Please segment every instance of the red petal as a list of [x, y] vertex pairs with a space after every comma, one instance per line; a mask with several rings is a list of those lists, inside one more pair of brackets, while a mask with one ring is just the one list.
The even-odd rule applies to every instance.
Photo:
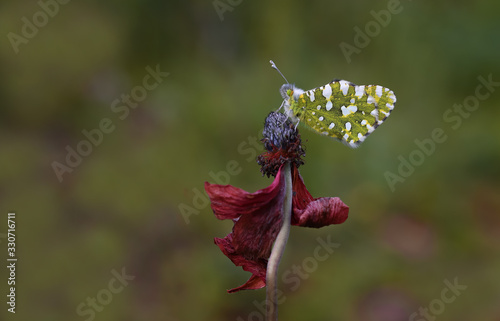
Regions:
[[211, 184], [205, 181], [205, 189], [210, 198], [212, 210], [218, 219], [235, 219], [242, 215], [251, 213], [266, 205], [271, 200], [277, 196], [280, 190], [279, 188], [275, 188], [280, 184], [280, 179], [277, 179], [282, 175], [277, 175], [276, 178], [270, 186], [254, 193], [250, 193], [230, 185], [223, 185]]
[[215, 242], [226, 256], [237, 266], [241, 266], [244, 270], [253, 273], [250, 278], [244, 285], [227, 291], [230, 293], [246, 289], [257, 289], [265, 287], [267, 262], [274, 241], [282, 224], [281, 212], [284, 198], [284, 179], [281, 168], [270, 186], [254, 193], [249, 193], [241, 189], [228, 185], [216, 185], [205, 183], [205, 188], [210, 198], [213, 211], [218, 219], [231, 219], [235, 222], [232, 232], [223, 239], [215, 238]]
[[230, 293], [236, 292], [241, 290], [250, 289], [257, 289], [261, 288], [265, 286], [266, 276], [267, 260], [264, 259], [252, 260], [247, 259], [236, 251], [233, 245], [233, 237], [232, 232], [223, 239], [218, 238], [214, 238], [215, 245], [218, 245], [222, 252], [237, 266], [242, 266], [243, 270], [247, 271], [252, 273], [252, 275], [246, 283], [239, 287], [227, 291]]
[[304, 184], [302, 179], [297, 169], [294, 166], [293, 171], [293, 188], [294, 194], [292, 202], [293, 206], [292, 225], [317, 228], [333, 224], [341, 224], [347, 219], [348, 215], [349, 207], [342, 202], [338, 197], [330, 198], [322, 198], [314, 199], [308, 191]]
[[[233, 231], [223, 239], [215, 238], [215, 242], [226, 256], [237, 266], [241, 266], [245, 270], [253, 274], [244, 285], [227, 291], [231, 293], [246, 289], [258, 289], [265, 286], [266, 278], [267, 259], [270, 253], [272, 245], [281, 226], [281, 214], [284, 198], [284, 178], [280, 168], [273, 183], [268, 187], [253, 193], [249, 193], [241, 189], [228, 185], [217, 185], [205, 183], [205, 189], [210, 198], [213, 211], [218, 219], [232, 219], [234, 223]], [[307, 190], [296, 167], [292, 165], [293, 195], [292, 224], [296, 225], [316, 228], [332, 224], [339, 224], [345, 221], [348, 215], [348, 207], [338, 198], [324, 198], [314, 199]]]
[[264, 278], [259, 277], [255, 275], [252, 275], [249, 279], [244, 285], [228, 290], [226, 291], [229, 293], [233, 293], [237, 292], [241, 290], [253, 290], [262, 288], [266, 286], [265, 275], [265, 270], [266, 268], [264, 266]]
[[[310, 202], [312, 202], [314, 199], [305, 186], [300, 174], [297, 168], [293, 165], [292, 171], [293, 197], [292, 201], [294, 212], [296, 208], [297, 209], [304, 210]], [[292, 220], [293, 222], [293, 217]]]
[[235, 220], [235, 224], [233, 228], [233, 245], [236, 251], [249, 259], [264, 258], [268, 258], [272, 245], [281, 226], [281, 212], [284, 196], [284, 181], [281, 169], [271, 185], [254, 193], [249, 193], [241, 189], [228, 185], [216, 185], [205, 183], [205, 188], [210, 198], [213, 211], [217, 218], [222, 219], [231, 219]]

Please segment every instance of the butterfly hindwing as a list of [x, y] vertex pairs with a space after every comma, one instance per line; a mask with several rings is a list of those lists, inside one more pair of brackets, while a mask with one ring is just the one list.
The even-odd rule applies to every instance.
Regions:
[[387, 88], [376, 85], [359, 86], [344, 80], [334, 80], [330, 84], [303, 92], [298, 98], [297, 103], [294, 107], [300, 112], [300, 121], [322, 134], [341, 140], [350, 147], [356, 147], [377, 127], [387, 118], [394, 107], [396, 100], [394, 93]]

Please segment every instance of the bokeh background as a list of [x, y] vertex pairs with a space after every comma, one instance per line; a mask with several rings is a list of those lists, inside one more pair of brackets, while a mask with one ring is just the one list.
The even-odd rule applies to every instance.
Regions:
[[[226, 1], [72, 1], [65, 4], [41, 0], [52, 14], [44, 21], [43, 6], [35, 1], [8, 1], [0, 3], [0, 103], [0, 235], [2, 259], [6, 258], [7, 211], [17, 212], [17, 311], [12, 316], [5, 301], [0, 304], [0, 320], [263, 320], [257, 306], [266, 298], [264, 289], [227, 295], [226, 290], [244, 283], [250, 274], [233, 265], [213, 243], [213, 237], [222, 237], [229, 233], [233, 223], [216, 220], [204, 196], [203, 182], [226, 182], [253, 192], [270, 184], [272, 179], [261, 176], [255, 158], [265, 115], [279, 107], [282, 79], [267, 63], [272, 58], [290, 81], [307, 90], [340, 77], [358, 84], [381, 84], [395, 91], [398, 101], [390, 118], [356, 150], [300, 127], [307, 153], [301, 173], [313, 196], [340, 196], [350, 207], [350, 217], [344, 224], [320, 229], [293, 228], [280, 269], [285, 300], [280, 306], [280, 320], [427, 320], [500, 320], [500, 133], [500, 86], [494, 86], [473, 112], [458, 114], [452, 106], [473, 100], [480, 76], [500, 82], [500, 3], [493, 1]], [[107, 117], [115, 128], [59, 181], [53, 163], [65, 164], [68, 151], [86, 139], [82, 132], [94, 130]], [[112, 109], [113, 101], [138, 90], [150, 67], [170, 74], [127, 114]], [[447, 140], [435, 144], [435, 150], [420, 161], [415, 140], [430, 139], [435, 128], [442, 128]], [[368, 43], [346, 59], [340, 44], [355, 46], [356, 29], [373, 28]], [[319, 238], [340, 244], [323, 262], [312, 260]], [[400, 175], [401, 158], [409, 161], [412, 154], [415, 164], [412, 173], [389, 185], [387, 174]], [[382, 27], [372, 15], [388, 8], [398, 9]], [[447, 303], [441, 296], [446, 281], [455, 282], [463, 286], [458, 295], [446, 291]], [[122, 287], [112, 279], [122, 271], [135, 278]], [[1, 268], [0, 281], [4, 301], [7, 293], [7, 268]], [[307, 269], [297, 283], [298, 274], [290, 274], [294, 265]], [[22, 26], [36, 18], [38, 32]], [[97, 309], [91, 309], [87, 298], [96, 298]], [[419, 307], [429, 309], [429, 318], [420, 314]], [[108, 297], [110, 282], [117, 291]]]

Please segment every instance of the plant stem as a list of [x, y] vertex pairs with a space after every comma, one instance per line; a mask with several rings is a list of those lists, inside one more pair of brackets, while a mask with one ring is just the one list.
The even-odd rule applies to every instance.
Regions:
[[277, 289], [278, 267], [284, 251], [289, 235], [291, 223], [292, 205], [292, 187], [291, 166], [289, 162], [286, 162], [283, 166], [283, 173], [285, 181], [285, 193], [282, 210], [282, 225], [276, 239], [267, 265], [266, 278], [266, 283], [267, 321], [278, 321], [278, 300]]

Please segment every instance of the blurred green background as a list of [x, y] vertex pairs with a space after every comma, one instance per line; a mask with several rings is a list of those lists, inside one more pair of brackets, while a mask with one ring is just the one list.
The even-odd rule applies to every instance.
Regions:
[[[263, 320], [257, 306], [266, 298], [264, 289], [227, 295], [226, 290], [244, 283], [250, 274], [233, 265], [212, 242], [230, 232], [233, 223], [216, 220], [203, 195], [203, 181], [226, 182], [252, 192], [270, 184], [272, 180], [262, 176], [254, 160], [259, 150], [250, 143], [259, 139], [265, 117], [282, 103], [279, 89], [284, 80], [267, 63], [272, 58], [289, 80], [305, 90], [323, 85], [337, 77], [359, 84], [379, 84], [394, 90], [398, 100], [392, 116], [356, 150], [300, 127], [307, 153], [301, 173], [313, 196], [339, 196], [350, 208], [350, 217], [344, 224], [320, 229], [293, 228], [280, 269], [280, 285], [286, 299], [279, 307], [280, 320], [455, 320], [500, 321], [500, 132], [500, 86], [479, 90], [487, 98], [474, 100], [480, 76], [500, 83], [500, 3], [493, 1], [270, 1], [71, 1], [65, 4], [46, 0], [3, 2], [0, 6], [0, 99], [0, 233], [2, 265], [6, 265], [7, 211], [17, 212], [17, 314], [7, 313], [7, 303], [1, 303], [0, 320]], [[88, 153], [58, 179], [53, 162], [66, 165], [67, 150], [79, 147]], [[94, 137], [100, 142], [86, 151], [83, 132], [98, 129], [102, 119], [109, 119], [114, 130]], [[153, 90], [141, 90], [148, 67], [170, 73]], [[319, 238], [340, 244], [323, 262], [312, 260]], [[429, 142], [436, 127], [447, 137], [425, 156], [414, 140]], [[131, 94], [144, 95], [135, 109], [114, 101]], [[0, 268], [1, 293], [6, 300], [8, 271]], [[453, 280], [467, 288], [456, 293], [443, 290]], [[454, 105], [467, 102], [476, 110], [469, 112], [454, 111]], [[359, 45], [351, 55], [344, 54], [340, 44], [354, 46]], [[133, 279], [120, 283], [113, 280], [123, 271]], [[290, 273], [295, 265], [303, 268], [302, 277]], [[372, 35], [367, 39], [359, 38], [357, 29]], [[98, 308], [92, 308], [87, 298], [95, 298]], [[227, 175], [226, 166], [238, 166]], [[430, 309], [426, 318], [420, 308]], [[405, 168], [403, 158], [414, 169]]]

